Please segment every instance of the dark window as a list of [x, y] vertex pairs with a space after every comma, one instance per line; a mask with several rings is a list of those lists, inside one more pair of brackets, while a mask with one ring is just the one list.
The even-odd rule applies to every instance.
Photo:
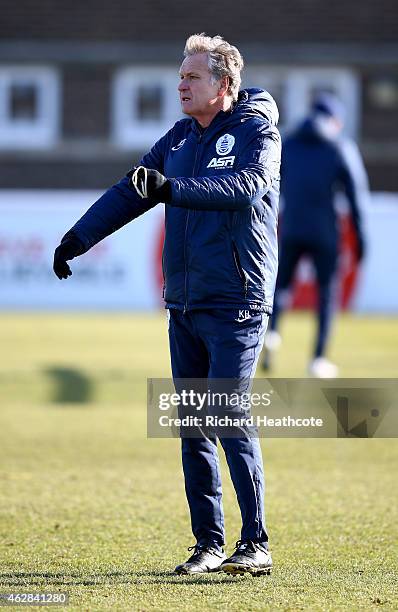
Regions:
[[143, 85], [139, 87], [137, 95], [137, 118], [140, 120], [161, 120], [163, 115], [164, 99], [164, 92], [162, 87], [158, 86], [147, 86]]
[[37, 87], [31, 84], [12, 84], [10, 88], [9, 103], [9, 116], [11, 120], [15, 120], [24, 119], [33, 120], [37, 118], [38, 110], [38, 94]]

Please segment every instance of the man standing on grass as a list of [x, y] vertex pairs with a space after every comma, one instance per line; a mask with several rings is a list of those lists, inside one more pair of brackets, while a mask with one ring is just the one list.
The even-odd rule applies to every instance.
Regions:
[[[276, 104], [267, 92], [257, 89], [239, 91], [243, 61], [238, 50], [218, 36], [212, 38], [202, 34], [189, 37], [186, 43], [178, 88], [182, 110], [188, 117], [177, 122], [121, 181], [108, 190], [83, 216], [65, 236], [55, 252], [54, 271], [59, 278], [67, 278], [71, 273], [67, 261], [84, 253], [102, 239], [162, 201], [166, 206], [166, 229], [163, 260], [165, 301], [169, 314], [169, 337], [173, 379], [232, 379], [249, 382], [255, 371], [272, 307], [277, 268], [277, 226], [281, 145], [277, 128], [278, 114]], [[241, 537], [232, 556], [227, 559], [223, 549], [225, 539], [221, 484], [216, 436], [182, 437], [182, 461], [193, 534], [196, 540], [191, 557], [175, 569], [181, 574], [215, 571], [269, 573], [272, 565], [264, 516], [264, 475], [259, 441], [244, 425], [235, 437], [219, 437], [225, 453], [242, 515]]]

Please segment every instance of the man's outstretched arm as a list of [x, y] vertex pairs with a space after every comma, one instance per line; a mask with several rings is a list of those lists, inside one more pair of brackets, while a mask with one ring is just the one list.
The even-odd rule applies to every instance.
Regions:
[[[130, 180], [129, 175], [122, 179], [103, 194], [86, 212], [64, 236], [55, 252], [53, 269], [58, 278], [66, 278], [72, 274], [67, 262], [86, 252], [96, 244], [128, 223], [155, 206], [157, 202], [140, 198], [135, 189], [129, 188]], [[159, 172], [163, 172], [163, 152], [167, 135], [158, 141], [147, 155], [140, 162], [143, 166], [156, 168]]]
[[53, 270], [59, 279], [64, 279], [72, 274], [69, 266], [66, 262], [86, 252], [96, 244], [154, 206], [148, 199], [144, 200], [140, 198], [128, 186], [129, 178], [125, 177], [117, 184], [112, 187], [99, 198], [64, 236], [54, 254]]
[[137, 196], [134, 190], [129, 189], [129, 177], [124, 177], [116, 184], [108, 190], [95, 202], [70, 230], [76, 235], [83, 245], [83, 253], [87, 251], [93, 246], [131, 221], [135, 219], [153, 207], [155, 204], [147, 200], [143, 200]]

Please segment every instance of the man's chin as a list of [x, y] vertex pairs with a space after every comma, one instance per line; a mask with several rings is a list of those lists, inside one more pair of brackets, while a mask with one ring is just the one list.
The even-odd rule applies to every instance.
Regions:
[[191, 109], [189, 105], [183, 105], [182, 103], [181, 107], [182, 113], [189, 116], [192, 116], [192, 107]]

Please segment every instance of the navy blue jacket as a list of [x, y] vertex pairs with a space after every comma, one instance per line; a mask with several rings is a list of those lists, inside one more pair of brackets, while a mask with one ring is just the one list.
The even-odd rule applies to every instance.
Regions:
[[[325, 244], [336, 244], [338, 236], [337, 214], [335, 208], [335, 195], [338, 190], [344, 191], [347, 197], [353, 222], [359, 239], [362, 238], [360, 207], [361, 192], [360, 185], [362, 178], [354, 175], [358, 173], [345, 154], [343, 148], [344, 141], [334, 141], [324, 138], [318, 131], [313, 121], [309, 118], [303, 122], [295, 132], [283, 142], [281, 173], [281, 192], [283, 196], [283, 208], [281, 237], [300, 240], [307, 242]], [[362, 172], [366, 180], [366, 176], [362, 165]]]
[[[182, 309], [250, 307], [259, 311], [271, 313], [277, 269], [277, 228], [281, 143], [277, 128], [278, 114], [276, 105], [271, 96], [263, 90], [251, 89], [241, 91], [237, 102], [229, 112], [220, 111], [204, 131], [195, 119], [190, 118], [182, 119], [156, 143], [140, 164], [157, 170], [170, 179], [173, 199], [166, 206], [166, 230], [163, 257], [166, 307]], [[100, 198], [72, 228], [82, 242], [86, 251], [100, 240], [152, 207], [148, 200], [143, 200], [128, 185], [128, 179], [124, 178]]]

